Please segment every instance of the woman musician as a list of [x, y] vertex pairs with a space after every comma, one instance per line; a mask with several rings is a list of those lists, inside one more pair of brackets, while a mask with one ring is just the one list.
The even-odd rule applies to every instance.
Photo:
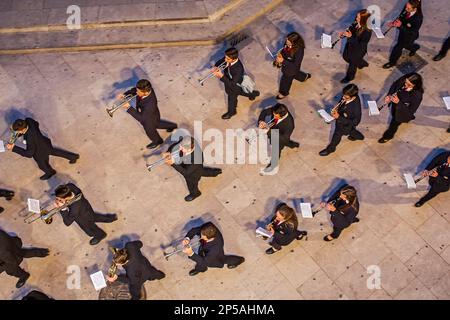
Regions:
[[[333, 224], [333, 231], [331, 234], [324, 236], [324, 241], [331, 241], [338, 238], [341, 233], [345, 228], [349, 227], [352, 223], [359, 222], [359, 220], [356, 216], [358, 215], [359, 209], [359, 202], [357, 196], [357, 191], [353, 186], [347, 185], [339, 190], [329, 199], [327, 203], [322, 203], [321, 206], [326, 208], [329, 212], [331, 216], [331, 221]], [[332, 204], [333, 200], [335, 200], [334, 204]]]
[[266, 226], [267, 230], [272, 233], [272, 239], [270, 243], [271, 247], [266, 250], [266, 254], [272, 254], [282, 249], [282, 246], [286, 246], [290, 244], [294, 239], [301, 240], [308, 233], [305, 231], [298, 231], [298, 220], [294, 209], [290, 207], [284, 203], [279, 204], [277, 207], [276, 212], [270, 224]]
[[393, 83], [389, 91], [388, 95], [385, 99], [385, 103], [389, 103], [391, 107], [391, 112], [392, 116], [390, 124], [388, 128], [383, 135], [378, 141], [380, 143], [385, 143], [393, 138], [399, 127], [402, 123], [407, 123], [415, 119], [415, 114], [422, 101], [424, 90], [422, 77], [417, 73], [410, 73], [404, 76], [403, 76]]
[[281, 67], [282, 74], [279, 87], [279, 93], [275, 99], [284, 99], [289, 94], [292, 83], [294, 79], [303, 82], [312, 77], [311, 74], [301, 71], [301, 66], [304, 55], [305, 44], [303, 39], [298, 32], [290, 32], [287, 36], [284, 48], [278, 54], [274, 65]]
[[355, 23], [350, 26], [346, 31], [339, 33], [340, 37], [347, 37], [347, 41], [343, 53], [343, 59], [348, 63], [349, 63], [346, 75], [341, 81], [341, 83], [348, 83], [354, 79], [358, 68], [361, 69], [370, 65], [363, 59], [367, 52], [367, 46], [371, 38], [372, 33], [368, 26], [368, 20], [371, 15], [366, 9], [363, 9], [358, 12], [355, 19]]

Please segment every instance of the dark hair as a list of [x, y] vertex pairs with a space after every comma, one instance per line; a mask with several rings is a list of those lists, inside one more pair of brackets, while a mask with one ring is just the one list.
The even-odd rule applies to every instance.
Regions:
[[150, 92], [152, 90], [152, 86], [149, 80], [145, 79], [142, 79], [137, 82], [136, 87], [138, 89], [141, 91], [146, 92]]
[[347, 185], [340, 190], [340, 193], [344, 194], [346, 197], [349, 203], [349, 206], [353, 206], [355, 204], [357, 197], [357, 192], [355, 188], [353, 186]]
[[292, 56], [297, 52], [299, 48], [305, 48], [305, 44], [303, 39], [299, 33], [295, 32], [292, 32], [287, 35], [287, 40], [288, 40], [292, 43], [292, 47], [293, 49], [291, 53], [291, 57]]
[[349, 84], [343, 88], [343, 95], [347, 95], [351, 97], [354, 97], [358, 95], [359, 90], [357, 86], [358, 85], [353, 84]]
[[360, 23], [361, 29], [358, 30], [358, 35], [359, 35], [364, 31], [369, 29], [368, 26], [368, 20], [371, 15], [371, 14], [367, 9], [363, 9], [359, 11], [358, 14], [360, 14]]
[[63, 198], [64, 199], [69, 197], [72, 195], [72, 191], [70, 189], [67, 185], [59, 185], [55, 190], [55, 196], [59, 198]]
[[419, 13], [422, 13], [421, 2], [421, 0], [408, 0], [408, 2], [413, 8], [417, 9]]
[[26, 128], [28, 126], [25, 120], [21, 119], [16, 119], [18, 120], [15, 120], [12, 126], [12, 129], [15, 131], [22, 130]]
[[405, 76], [405, 83], [407, 78], [414, 86], [413, 90], [416, 90], [422, 93], [424, 92], [423, 85], [423, 81], [422, 76], [417, 73], [413, 72], [406, 75]]
[[230, 58], [234, 60], [238, 58], [238, 50], [234, 47], [230, 47], [232, 48], [228, 48], [225, 52], [225, 55]]
[[277, 211], [279, 212], [287, 224], [289, 224], [293, 229], [297, 229], [298, 225], [298, 221], [297, 216], [293, 208], [292, 208], [285, 204], [284, 204], [280, 206]]
[[207, 237], [209, 239], [215, 238], [218, 232], [217, 228], [211, 223], [207, 223], [201, 227], [201, 235], [203, 235]]
[[283, 117], [288, 113], [288, 109], [287, 108], [284, 104], [278, 103], [273, 107], [273, 113], [276, 114], [281, 115], [279, 116]]

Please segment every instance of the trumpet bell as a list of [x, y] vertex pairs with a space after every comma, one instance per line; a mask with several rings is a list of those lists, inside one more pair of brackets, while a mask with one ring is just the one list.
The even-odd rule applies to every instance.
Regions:
[[115, 109], [106, 109], [106, 111], [111, 118], [113, 118], [114, 110]]
[[43, 217], [50, 211], [46, 210], [42, 210], [40, 214], [41, 219], [47, 224], [49, 225], [53, 222], [53, 218], [52, 217], [46, 218], [48, 219], [43, 219]]

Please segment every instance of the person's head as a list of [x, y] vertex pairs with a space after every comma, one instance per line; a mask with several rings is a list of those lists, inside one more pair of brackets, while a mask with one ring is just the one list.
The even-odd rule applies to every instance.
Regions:
[[410, 13], [411, 13], [417, 10], [421, 11], [421, 1], [419, 0], [409, 0], [406, 5], [406, 11]]
[[450, 155], [447, 159], [447, 161], [450, 165]]
[[285, 204], [282, 204], [278, 209], [276, 213], [276, 219], [279, 221], [285, 221], [295, 227], [299, 226], [298, 225], [298, 220], [295, 212], [294, 209]]
[[357, 13], [356, 20], [363, 29], [367, 29], [368, 25], [367, 27], [368, 20], [371, 15], [371, 13], [366, 9], [362, 9], [364, 10], [361, 10]]
[[288, 34], [286, 38], [286, 46], [290, 48], [293, 48], [295, 52], [298, 48], [304, 48], [305, 46], [304, 41], [300, 34], [296, 32], [292, 32]]
[[15, 120], [12, 126], [12, 129], [16, 132], [21, 133], [25, 133], [26, 129], [27, 131], [28, 126], [25, 120], [21, 119], [16, 119], [18, 120]]
[[225, 51], [225, 61], [230, 64], [234, 62], [238, 59], [238, 50], [236, 48], [232, 47]]
[[288, 115], [288, 110], [286, 106], [284, 104], [278, 103], [274, 106], [273, 112], [274, 118], [279, 119], [283, 118], [287, 113]]
[[423, 92], [423, 81], [421, 75], [420, 75], [417, 73], [409, 73], [411, 74], [407, 74], [405, 78], [405, 86], [406, 88], [411, 90], [411, 89]]
[[181, 142], [180, 143], [180, 150], [184, 153], [188, 153], [194, 149], [195, 145], [195, 140], [193, 137], [189, 136], [184, 136]]
[[347, 101], [351, 100], [358, 95], [359, 90], [356, 84], [349, 84], [343, 88], [343, 98], [346, 102]]
[[209, 223], [202, 226], [201, 231], [201, 239], [205, 240], [206, 241], [215, 238], [218, 232], [217, 228], [211, 223]]
[[146, 96], [150, 94], [152, 90], [152, 87], [150, 81], [146, 79], [142, 79], [138, 81], [136, 87], [137, 91], [137, 95], [141, 98]]
[[73, 192], [70, 189], [67, 185], [59, 185], [55, 190], [55, 195], [57, 199], [61, 201], [65, 201], [68, 200], [74, 196]]
[[115, 248], [111, 248], [111, 250], [113, 253], [113, 261], [115, 264], [120, 266], [126, 264], [128, 261], [128, 253], [126, 249], [125, 248], [121, 249]]
[[352, 186], [346, 186], [340, 190], [340, 198], [345, 201], [351, 205], [353, 204], [357, 196], [357, 192], [355, 188]]

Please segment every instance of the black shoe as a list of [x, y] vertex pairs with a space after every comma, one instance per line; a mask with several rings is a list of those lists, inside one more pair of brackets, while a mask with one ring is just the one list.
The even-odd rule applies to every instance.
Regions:
[[162, 139], [161, 141], [155, 142], [153, 142], [146, 146], [147, 149], [153, 149], [157, 147], [163, 143]]
[[395, 64], [391, 64], [390, 62], [386, 63], [382, 66], [382, 68], [387, 69], [391, 68], [395, 66]]
[[175, 127], [175, 128], [166, 129], [166, 132], [170, 133], [174, 131], [174, 130], [178, 128], [179, 127]]
[[235, 113], [231, 113], [227, 112], [220, 117], [225, 120], [229, 119], [233, 116], [236, 115], [236, 111]]
[[327, 234], [323, 239], [323, 240], [328, 242], [334, 240], [334, 237], [333, 239], [329, 239]]
[[361, 66], [358, 66], [358, 69], [362, 69], [369, 66], [369, 65], [367, 62]]
[[299, 148], [300, 146], [300, 144], [299, 143], [294, 141], [290, 141], [290, 145], [289, 148]]
[[197, 195], [192, 195], [190, 194], [183, 199], [187, 202], [188, 202], [192, 201], [197, 198], [202, 194], [200, 193]]
[[4, 208], [2, 207], [0, 207], [0, 213], [4, 212]]
[[77, 156], [73, 159], [69, 161], [69, 164], [75, 164], [80, 157], [79, 155], [75, 155]]
[[409, 52], [409, 56], [411, 56], [411, 57], [415, 55], [418, 50], [420, 49], [420, 45], [419, 48], [418, 48], [415, 50]]
[[334, 152], [335, 151], [330, 151], [330, 150], [326, 148], [327, 149], [324, 149], [321, 151], [319, 153], [320, 156], [325, 156], [329, 155], [329, 154]]
[[95, 238], [95, 237], [90, 240], [89, 244], [92, 245], [96, 245], [107, 236], [105, 234], [105, 236], [99, 239], [100, 238]]
[[255, 90], [249, 98], [249, 100], [253, 101], [254, 99], [255, 101], [256, 97], [260, 96], [260, 92]]
[[311, 78], [313, 76], [309, 73], [306, 73], [306, 77], [304, 81], [304, 82]]
[[34, 256], [37, 257], [42, 257], [40, 258], [47, 257], [50, 253], [49, 249], [45, 248], [38, 248], [40, 249], [36, 249]]
[[16, 284], [16, 288], [18, 289], [25, 285], [26, 282], [30, 276], [30, 275], [28, 272], [27, 274], [24, 278], [20, 278]]
[[450, 127], [446, 130], [448, 134], [449, 132], [450, 134]]
[[220, 168], [216, 170], [216, 174], [213, 176], [216, 177], [221, 174], [222, 174], [222, 168], [221, 170]]
[[420, 200], [417, 202], [416, 202], [414, 206], [416, 207], [420, 207], [424, 205], [422, 204], [426, 203]]
[[41, 179], [39, 180], [47, 180], [51, 178], [52, 176], [56, 174], [56, 171], [52, 172], [54, 173], [46, 174], [45, 174], [39, 178]]
[[307, 233], [306, 231], [300, 231], [301, 234], [295, 238], [297, 239], [295, 240], [302, 240], [305, 235], [306, 237]]
[[352, 141], [356, 141], [357, 139], [352, 136], [349, 135], [347, 138], [348, 138], [348, 140]]
[[118, 218], [117, 214], [113, 214], [114, 218], [113, 216], [112, 222], [119, 220], [118, 219]]
[[353, 80], [351, 79], [350, 79], [346, 77], [344, 78], [341, 80], [340, 79], [340, 83], [341, 83], [345, 84], [350, 82], [351, 81]]
[[8, 201], [11, 201], [15, 194], [14, 191], [8, 191], [6, 197], [5, 195], [5, 199]]
[[278, 95], [276, 97], [277, 100], [281, 100], [286, 98], [288, 96], [284, 96]]
[[382, 144], [387, 142], [392, 139], [385, 138], [381, 138], [378, 140], [379, 141], [377, 142]]
[[433, 56], [433, 61], [438, 61], [442, 60], [445, 56], [445, 55], [438, 53], [440, 54], [437, 54], [434, 58]]
[[271, 255], [269, 254], [274, 254], [276, 251], [271, 247], [265, 251], [265, 253]]
[[355, 217], [353, 221], [353, 223], [357, 223], [361, 220], [360, 219]]
[[189, 275], [192, 276], [194, 276], [198, 274], [200, 272], [194, 269], [193, 269], [189, 271]]

